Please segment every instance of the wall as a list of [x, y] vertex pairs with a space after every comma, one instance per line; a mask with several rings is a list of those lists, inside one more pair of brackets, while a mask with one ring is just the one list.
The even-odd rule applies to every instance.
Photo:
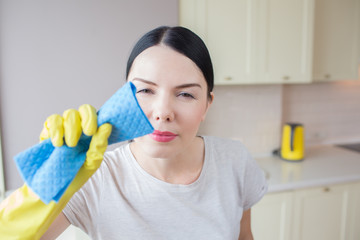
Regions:
[[323, 144], [330, 144], [360, 142], [360, 81], [340, 81], [329, 83], [316, 83], [309, 85], [288, 85], [284, 87], [283, 98], [283, 122], [289, 122], [293, 121], [303, 123], [305, 127], [305, 143], [309, 146]]
[[264, 154], [267, 154], [279, 146], [281, 124], [282, 108], [282, 85], [241, 85], [239, 86], [215, 86], [214, 91], [215, 99], [208, 113], [206, 120], [200, 128], [200, 133], [206, 135], [213, 135], [223, 137], [227, 137], [240, 140], [247, 146], [250, 152], [254, 155], [260, 156]]
[[132, 47], [141, 35], [151, 29], [160, 25], [176, 25], [178, 21], [178, 5], [177, 0], [134, 0], [130, 1], [116, 0], [106, 0], [102, 1], [90, 0], [34, 0], [30, 1], [18, 0], [0, 0], [0, 97], [1, 119], [6, 188], [13, 189], [20, 186], [22, 182], [13, 160], [13, 156], [36, 143], [44, 121], [46, 117], [54, 113], [60, 113], [69, 108], [76, 108], [84, 103], [89, 103], [98, 108], [124, 83], [126, 61]]
[[337, 82], [285, 85], [215, 86], [215, 101], [209, 112], [206, 120], [200, 129], [202, 134], [234, 138], [243, 141], [253, 155], [257, 156], [270, 155], [274, 149], [279, 148], [282, 126], [286, 122], [299, 122], [305, 125], [305, 143], [306, 147], [323, 144], [332, 144], [360, 142], [360, 81], [339, 81]]

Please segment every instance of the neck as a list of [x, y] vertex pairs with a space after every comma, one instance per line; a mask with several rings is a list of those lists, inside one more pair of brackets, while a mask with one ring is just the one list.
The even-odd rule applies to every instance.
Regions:
[[144, 152], [139, 151], [137, 147], [132, 144], [130, 147], [137, 161], [142, 168], [151, 175], [163, 181], [174, 184], [190, 184], [196, 181], [200, 175], [202, 168], [204, 160], [204, 143], [202, 138], [196, 137], [192, 143], [188, 145], [189, 146], [178, 154], [174, 154], [168, 158], [154, 158], [143, 153]]

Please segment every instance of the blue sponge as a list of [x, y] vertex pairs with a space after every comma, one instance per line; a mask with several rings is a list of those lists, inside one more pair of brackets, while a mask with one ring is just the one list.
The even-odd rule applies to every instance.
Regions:
[[[61, 147], [53, 147], [50, 138], [22, 152], [15, 156], [15, 161], [22, 177], [26, 183], [39, 197], [46, 204], [53, 200], [57, 203], [73, 179], [84, 162], [91, 138], [83, 134], [80, 139], [77, 147], [69, 147], [65, 145]], [[98, 112], [98, 126], [109, 122], [112, 126], [112, 132], [108, 140], [110, 144], [128, 140], [152, 133], [154, 129], [140, 107], [135, 96], [136, 90], [135, 86], [130, 81], [121, 88], [102, 106]]]

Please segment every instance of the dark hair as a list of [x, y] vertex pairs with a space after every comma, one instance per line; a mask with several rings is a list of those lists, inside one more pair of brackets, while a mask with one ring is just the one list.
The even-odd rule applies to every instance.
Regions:
[[213, 90], [214, 82], [213, 68], [211, 60], [210, 55], [206, 46], [199, 36], [190, 30], [186, 28], [178, 26], [174, 27], [162, 26], [157, 28], [150, 31], [140, 38], [134, 47], [130, 55], [127, 63], [126, 74], [126, 78], [127, 80], [133, 62], [138, 55], [146, 49], [156, 45], [163, 44], [184, 55], [193, 61], [201, 71], [207, 83], [208, 91], [208, 97], [211, 98], [210, 94]]

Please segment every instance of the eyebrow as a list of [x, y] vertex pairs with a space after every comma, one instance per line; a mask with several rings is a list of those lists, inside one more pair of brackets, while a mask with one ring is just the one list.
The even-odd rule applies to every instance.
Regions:
[[134, 78], [133, 81], [137, 81], [144, 82], [144, 83], [156, 86], [158, 85], [154, 83], [154, 82], [146, 80], [139, 78]]
[[[202, 88], [200, 84], [196, 83], [189, 83], [185, 84], [179, 85], [174, 88], [179, 89], [194, 87], [197, 87]], [[157, 84], [151, 81], [139, 78], [134, 78], [133, 81], [137, 81], [144, 82], [144, 83], [152, 85], [157, 86]]]

